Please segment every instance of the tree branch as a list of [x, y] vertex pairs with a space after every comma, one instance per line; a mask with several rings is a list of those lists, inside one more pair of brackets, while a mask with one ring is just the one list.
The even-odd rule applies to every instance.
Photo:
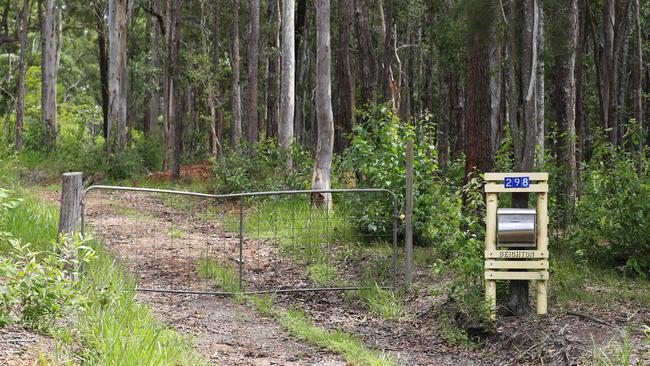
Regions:
[[146, 12], [152, 16], [156, 18], [161, 30], [161, 32], [163, 37], [165, 36], [165, 32], [164, 21], [162, 15], [154, 11], [154, 9], [147, 5], [141, 4], [140, 7]]

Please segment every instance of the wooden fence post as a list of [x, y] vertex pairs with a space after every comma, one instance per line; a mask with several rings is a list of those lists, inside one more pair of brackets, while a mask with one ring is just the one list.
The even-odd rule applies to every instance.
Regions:
[[81, 222], [81, 205], [82, 195], [83, 173], [79, 172], [71, 172], [62, 174], [62, 185], [60, 205], [60, 211], [59, 234], [63, 233], [69, 235], [71, 235], [80, 230]]
[[406, 179], [405, 216], [406, 222], [405, 245], [405, 266], [406, 284], [410, 287], [413, 277], [413, 140], [409, 137], [407, 141], [406, 168]]

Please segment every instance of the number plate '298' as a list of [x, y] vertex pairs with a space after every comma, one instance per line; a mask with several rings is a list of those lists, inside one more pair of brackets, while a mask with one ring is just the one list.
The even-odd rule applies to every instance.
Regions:
[[529, 188], [530, 186], [530, 178], [528, 177], [505, 177], [504, 180], [504, 187], [507, 188]]

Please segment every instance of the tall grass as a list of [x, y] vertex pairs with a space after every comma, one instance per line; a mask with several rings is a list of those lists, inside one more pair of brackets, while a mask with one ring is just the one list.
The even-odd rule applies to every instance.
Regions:
[[235, 270], [231, 268], [225, 267], [213, 260], [208, 258], [200, 258], [197, 271], [200, 278], [214, 281], [214, 285], [224, 291], [233, 292], [239, 292], [239, 277]]
[[[336, 211], [322, 210], [312, 206], [309, 201], [298, 201], [293, 197], [285, 197], [278, 199], [271, 199], [260, 202], [246, 210], [243, 225], [245, 236], [256, 239], [272, 239], [278, 243], [283, 253], [292, 257], [296, 260], [308, 262], [322, 262], [326, 260], [324, 246], [335, 241], [343, 241], [345, 235], [349, 230], [342, 215]], [[235, 232], [239, 230], [239, 223], [235, 220], [229, 220], [230, 223], [226, 225], [226, 230]], [[338, 235], [332, 235], [336, 230]]]
[[[19, 239], [23, 242], [31, 244], [32, 248], [37, 251], [46, 249], [50, 246], [53, 239], [56, 238], [58, 231], [58, 211], [55, 206], [42, 202], [18, 188], [13, 194], [13, 197], [22, 200], [17, 208], [8, 211], [4, 221], [0, 223], [0, 231], [10, 232], [15, 238]], [[0, 242], [0, 253], [6, 253], [10, 248], [8, 244]]]
[[626, 276], [620, 271], [600, 267], [591, 263], [581, 262], [570, 256], [559, 254], [551, 264], [551, 274], [554, 279], [554, 288], [553, 295], [558, 303], [567, 303], [573, 301], [577, 301], [588, 304], [603, 305], [611, 303], [612, 299], [635, 303], [646, 307], [650, 306], [650, 281], [646, 278], [634, 276]]
[[608, 344], [603, 347], [598, 347], [592, 338], [592, 364], [599, 366], [626, 366], [639, 365], [642, 363], [633, 362], [635, 348], [630, 339], [630, 336], [628, 332], [621, 330], [619, 336], [611, 339]]
[[332, 331], [316, 326], [301, 310], [294, 309], [280, 314], [280, 324], [291, 334], [298, 338], [311, 343], [328, 350], [342, 355], [347, 362], [356, 365], [378, 366], [391, 365], [396, 365], [395, 360], [389, 355], [371, 350], [365, 347], [361, 340], [347, 333], [337, 330]]
[[78, 329], [84, 348], [82, 356], [86, 364], [91, 365], [203, 365], [208, 363], [193, 350], [190, 340], [164, 325], [158, 323], [147, 307], [135, 300], [135, 281], [125, 276], [122, 269], [100, 244], [95, 244], [98, 259], [90, 266], [82, 284], [86, 293], [94, 300], [87, 309], [79, 314]]

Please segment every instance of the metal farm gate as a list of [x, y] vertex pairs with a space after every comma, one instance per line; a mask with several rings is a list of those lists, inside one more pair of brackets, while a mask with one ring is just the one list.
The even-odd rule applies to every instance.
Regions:
[[219, 195], [160, 189], [96, 185], [85, 189], [82, 206], [82, 233], [90, 226], [108, 241], [107, 248], [136, 279], [139, 291], [223, 295], [242, 293], [278, 293], [312, 291], [343, 291], [377, 287], [396, 290], [398, 272], [397, 265], [398, 249], [397, 244], [398, 216], [397, 199], [393, 192], [383, 189], [348, 189], [258, 192]]

